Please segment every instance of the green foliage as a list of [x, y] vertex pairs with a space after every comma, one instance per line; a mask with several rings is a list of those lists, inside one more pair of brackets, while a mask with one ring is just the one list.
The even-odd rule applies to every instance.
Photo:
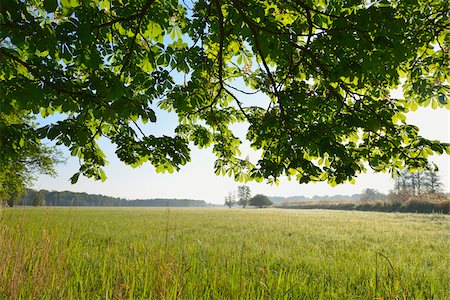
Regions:
[[269, 206], [273, 204], [273, 203], [267, 196], [260, 194], [258, 194], [254, 196], [249, 200], [249, 205], [258, 207], [260, 208]]
[[[450, 108], [449, 93], [449, 9], [443, 0], [411, 1], [322, 1], [199, 0], [189, 4], [177, 1], [141, 0], [136, 1], [104, 0], [25, 1], [11, 0], [2, 2], [0, 10], [0, 83], [2, 87], [1, 110], [6, 116], [18, 110], [28, 115], [40, 114], [45, 118], [57, 113], [63, 119], [38, 128], [5, 125], [23, 144], [38, 138], [47, 138], [65, 146], [81, 161], [80, 171], [70, 179], [75, 183], [81, 175], [106, 180], [102, 169], [108, 162], [97, 141], [102, 135], [116, 145], [116, 155], [125, 163], [136, 167], [148, 161], [160, 172], [173, 172], [190, 160], [189, 142], [201, 148], [211, 146], [217, 158], [215, 165], [216, 174], [227, 174], [239, 181], [268, 179], [272, 183], [283, 175], [301, 182], [326, 181], [333, 185], [350, 180], [369, 166], [373, 170], [395, 172], [405, 167], [418, 168], [426, 166], [429, 154], [450, 152], [449, 144], [423, 139], [415, 126], [406, 124], [404, 113], [425, 106]], [[144, 126], [161, 126], [155, 112], [156, 107], [178, 114], [179, 125], [172, 136], [153, 136], [140, 128]], [[228, 126], [237, 122], [248, 122], [247, 137], [253, 148], [261, 150], [261, 157], [256, 163], [243, 159], [239, 150], [240, 141]], [[388, 91], [399, 86], [403, 79], [405, 99], [391, 99]], [[252, 93], [270, 98], [270, 105], [249, 100]], [[7, 157], [15, 152], [7, 150]]]
[[24, 182], [28, 181], [27, 173], [22, 166], [2, 166], [0, 174], [0, 198], [1, 202], [6, 201], [9, 206], [13, 206], [20, 198], [25, 191]]
[[43, 194], [41, 192], [37, 192], [37, 194], [36, 192], [32, 201], [32, 205], [35, 206], [42, 206], [46, 204], [44, 198]]
[[0, 299], [7, 299], [119, 299], [368, 299], [448, 299], [450, 295], [449, 276], [450, 260], [444, 259], [448, 254], [448, 227], [450, 217], [445, 215], [395, 214], [352, 212], [285, 210], [172, 209], [87, 208], [71, 209], [46, 207], [4, 211], [0, 216]]
[[14, 111], [7, 114], [0, 111], [0, 146], [1, 150], [0, 157], [0, 200], [7, 200], [11, 206], [19, 201], [21, 196], [26, 193], [25, 188], [31, 184], [37, 174], [57, 175], [54, 169], [55, 165], [62, 162], [61, 153], [55, 149], [41, 144], [35, 133], [32, 118], [23, 112]]

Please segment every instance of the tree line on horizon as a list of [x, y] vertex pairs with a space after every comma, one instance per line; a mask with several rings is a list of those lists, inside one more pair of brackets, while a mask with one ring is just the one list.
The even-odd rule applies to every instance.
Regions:
[[[413, 172], [406, 170], [401, 171], [395, 179], [394, 188], [387, 194], [382, 193], [372, 188], [367, 188], [360, 194], [355, 194], [349, 199], [333, 199], [333, 197], [327, 197], [321, 201], [288, 201], [277, 204], [276, 208], [303, 209], [320, 209], [343, 210], [369, 211], [388, 212], [423, 213], [436, 213], [449, 214], [450, 204], [450, 194], [444, 192], [441, 178], [436, 169], [435, 170], [430, 165], [427, 169]], [[360, 197], [355, 201], [356, 196]]]
[[331, 196], [316, 196], [309, 198], [301, 196], [297, 196], [288, 198], [276, 197], [269, 197], [259, 194], [252, 197], [251, 192], [249, 187], [245, 185], [238, 186], [236, 191], [229, 192], [224, 201], [224, 205], [230, 208], [237, 205], [242, 206], [244, 209], [246, 206], [265, 207], [273, 205], [274, 203], [315, 202], [319, 201], [330, 202], [368, 202], [378, 200], [388, 200], [392, 202], [405, 202], [413, 198], [417, 198], [421, 196], [426, 196], [428, 200], [444, 198], [443, 186], [439, 172], [430, 165], [427, 170], [415, 171], [403, 170], [396, 175], [394, 189], [387, 194], [380, 192], [373, 188], [365, 188], [361, 194], [354, 194], [350, 196], [337, 195]]
[[205, 207], [210, 205], [203, 200], [183, 199], [164, 199], [158, 198], [154, 199], [130, 200], [102, 195], [96, 194], [80, 193], [68, 191], [55, 191], [27, 189], [21, 197], [15, 201], [2, 202], [10, 206], [16, 205], [33, 206], [94, 206], [137, 207]]

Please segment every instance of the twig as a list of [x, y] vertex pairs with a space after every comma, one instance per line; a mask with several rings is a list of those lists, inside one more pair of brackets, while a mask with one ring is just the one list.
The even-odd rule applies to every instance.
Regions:
[[146, 13], [155, 0], [148, 0], [139, 13], [125, 17], [115, 19], [105, 23], [98, 25], [97, 25], [93, 27], [98, 29], [103, 27], [107, 27], [112, 25], [116, 23], [119, 23], [126, 22], [134, 20], [138, 18], [142, 18]]

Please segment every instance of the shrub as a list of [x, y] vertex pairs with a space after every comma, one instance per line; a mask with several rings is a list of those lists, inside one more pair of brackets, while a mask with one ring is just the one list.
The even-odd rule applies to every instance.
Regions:
[[250, 199], [249, 204], [252, 206], [256, 206], [260, 208], [269, 206], [273, 204], [273, 203], [267, 196], [260, 194], [258, 194], [256, 195]]

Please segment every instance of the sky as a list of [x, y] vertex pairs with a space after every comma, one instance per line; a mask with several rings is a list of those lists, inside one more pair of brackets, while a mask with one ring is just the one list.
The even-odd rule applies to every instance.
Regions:
[[[179, 171], [172, 174], [158, 174], [152, 165], [146, 164], [141, 167], [134, 169], [121, 163], [114, 154], [114, 147], [103, 139], [99, 144], [103, 147], [110, 164], [105, 169], [107, 180], [103, 182], [81, 177], [75, 185], [70, 184], [69, 178], [78, 171], [79, 163], [77, 158], [68, 157], [66, 164], [57, 165], [58, 176], [54, 178], [47, 176], [40, 176], [32, 188], [54, 191], [71, 191], [105, 195], [129, 199], [175, 198], [204, 200], [209, 203], [218, 204], [223, 204], [225, 196], [237, 189], [243, 183], [235, 182], [232, 178], [214, 175], [214, 156], [210, 149], [192, 149], [190, 162]], [[385, 193], [393, 188], [393, 181], [388, 173], [375, 174], [370, 172], [357, 176], [355, 184], [344, 184], [332, 187], [325, 183], [300, 184], [295, 181], [289, 181], [283, 178], [279, 185], [251, 182], [246, 183], [250, 188], [253, 194], [261, 193], [270, 196], [290, 197], [303, 195], [307, 197], [342, 194], [349, 195], [360, 193], [367, 188], [373, 188]], [[443, 142], [450, 142], [450, 111], [445, 109], [433, 110], [429, 108], [422, 108], [417, 111], [407, 115], [407, 122], [416, 125], [420, 128], [420, 134], [426, 138], [439, 140]], [[450, 174], [450, 159], [448, 155], [430, 156], [430, 160], [438, 165], [445, 192], [449, 192]], [[154, 133], [161, 133], [165, 130], [170, 132], [176, 125], [176, 117], [167, 113], [159, 112], [159, 119], [164, 121], [153, 129]], [[245, 142], [242, 148], [243, 156], [247, 150], [249, 155], [255, 156]], [[65, 154], [69, 157], [68, 150], [62, 149]]]

